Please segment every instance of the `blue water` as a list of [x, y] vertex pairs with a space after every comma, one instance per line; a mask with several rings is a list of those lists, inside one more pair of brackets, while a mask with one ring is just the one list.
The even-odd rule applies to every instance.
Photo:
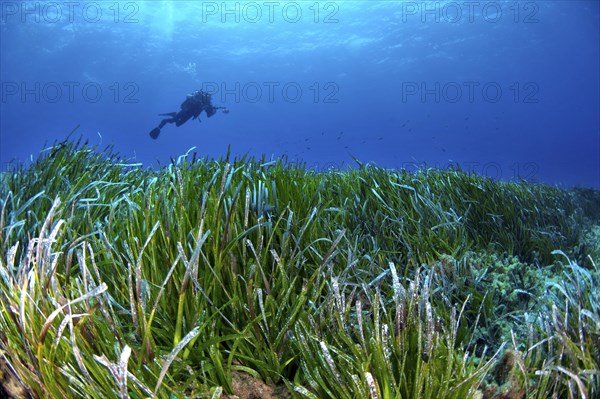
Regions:
[[[193, 148], [198, 155], [218, 158], [227, 152], [272, 157], [284, 155], [321, 170], [356, 165], [354, 158], [388, 168], [448, 167], [452, 165], [501, 180], [523, 179], [567, 186], [580, 185], [600, 188], [600, 160], [599, 5], [597, 1], [568, 1], [416, 2], [408, 1], [210, 2], [192, 1], [1, 2], [1, 70], [0, 161], [4, 171], [36, 157], [46, 146], [63, 139], [79, 124], [76, 134], [103, 148], [109, 145], [132, 162], [150, 166], [164, 164]], [[201, 88], [212, 91], [214, 105], [227, 106], [230, 111], [179, 126], [166, 125], [157, 141], [147, 135], [162, 119], [156, 114], [177, 111], [188, 93]]]

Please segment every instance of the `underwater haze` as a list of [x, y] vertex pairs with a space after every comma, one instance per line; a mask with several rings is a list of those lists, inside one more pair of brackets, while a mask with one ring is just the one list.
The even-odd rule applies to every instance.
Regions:
[[[600, 163], [599, 2], [593, 1], [233, 1], [1, 1], [1, 61], [0, 160], [3, 172], [34, 160], [42, 150], [72, 134], [102, 148], [110, 145], [130, 162], [152, 167], [163, 165], [188, 152], [211, 158], [246, 154], [300, 161], [318, 170], [372, 163], [387, 168], [416, 170], [423, 167], [457, 168], [493, 178], [600, 188]], [[229, 113], [218, 112], [209, 119], [205, 113], [179, 127], [168, 123], [155, 141], [148, 134], [163, 119], [158, 114], [178, 111], [187, 94], [197, 90], [211, 92], [213, 105], [228, 107]]]

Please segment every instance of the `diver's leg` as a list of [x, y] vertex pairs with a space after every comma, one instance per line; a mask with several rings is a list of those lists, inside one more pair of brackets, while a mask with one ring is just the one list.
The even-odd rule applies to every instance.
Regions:
[[168, 119], [163, 119], [160, 123], [158, 127], [154, 128], [150, 133], [151, 138], [155, 139], [159, 136], [160, 132], [161, 129], [168, 123], [172, 123], [176, 121], [176, 119], [174, 118], [166, 118]]
[[177, 118], [173, 118], [175, 122], [177, 127], [181, 126], [183, 124], [189, 120], [193, 115], [194, 114], [189, 114], [185, 115], [181, 115], [178, 117]]
[[168, 119], [164, 119], [160, 122], [159, 127], [160, 128], [164, 127], [164, 125], [168, 123], [172, 123], [176, 122], [176, 119], [174, 118], [166, 118]]

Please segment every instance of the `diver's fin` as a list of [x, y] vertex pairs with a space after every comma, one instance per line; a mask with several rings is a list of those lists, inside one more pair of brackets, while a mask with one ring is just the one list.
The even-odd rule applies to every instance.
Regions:
[[157, 139], [160, 133], [160, 128], [156, 127], [158, 128], [154, 128], [149, 134], [152, 139]]
[[177, 115], [177, 112], [169, 112], [171, 113], [157, 114], [160, 116], [168, 116], [173, 117]]

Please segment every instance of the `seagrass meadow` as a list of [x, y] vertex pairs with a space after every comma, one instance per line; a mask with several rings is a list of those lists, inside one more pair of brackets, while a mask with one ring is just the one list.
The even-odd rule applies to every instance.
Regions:
[[147, 169], [126, 162], [109, 148], [103, 150], [69, 139], [47, 148], [31, 166], [0, 175], [0, 396], [20, 398], [448, 398], [506, 399], [517, 398], [600, 398], [600, 193], [591, 189], [567, 189], [523, 182], [501, 182], [456, 170], [423, 169], [412, 173], [359, 164], [356, 168], [318, 172], [291, 161], [247, 158], [213, 160], [186, 155], [161, 168]]

